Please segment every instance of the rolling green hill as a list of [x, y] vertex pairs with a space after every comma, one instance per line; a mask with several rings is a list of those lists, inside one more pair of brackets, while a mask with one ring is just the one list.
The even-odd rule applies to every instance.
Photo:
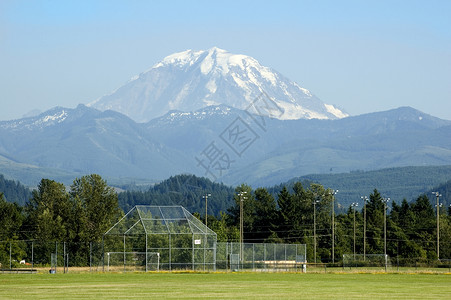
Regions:
[[319, 183], [328, 188], [339, 190], [339, 193], [335, 196], [338, 203], [347, 208], [352, 202], [361, 202], [360, 196], [368, 196], [375, 188], [385, 197], [389, 197], [394, 201], [400, 203], [404, 198], [408, 201], [415, 199], [422, 194], [428, 193], [442, 184], [451, 180], [451, 166], [426, 166], [424, 167], [409, 167], [389, 168], [372, 171], [354, 171], [349, 173], [333, 174], [315, 174], [298, 177], [287, 182], [286, 185], [290, 186], [297, 181], [306, 182], [310, 181]]

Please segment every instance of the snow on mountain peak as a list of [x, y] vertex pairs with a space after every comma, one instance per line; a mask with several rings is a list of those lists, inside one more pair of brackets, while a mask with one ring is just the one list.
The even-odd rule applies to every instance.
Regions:
[[199, 56], [203, 51], [198, 51], [196, 52], [191, 50], [187, 50], [182, 52], [172, 54], [166, 57], [160, 62], [153, 66], [152, 69], [158, 68], [161, 67], [168, 65], [175, 65], [182, 66], [187, 64], [191, 65], [195, 63]]
[[8, 128], [12, 129], [17, 128], [25, 128], [30, 129], [37, 128], [41, 128], [55, 125], [56, 124], [64, 122], [68, 116], [68, 110], [60, 107], [56, 107], [53, 109], [48, 111], [37, 116], [24, 118], [16, 120], [8, 121], [2, 123], [1, 126], [3, 128]]
[[234, 54], [216, 47], [205, 50], [187, 50], [169, 55], [145, 72], [133, 78], [129, 82], [112, 93], [96, 100], [88, 105], [101, 110], [111, 109], [121, 112], [139, 122], [145, 122], [165, 114], [171, 110], [190, 112], [209, 106], [222, 104], [242, 110], [247, 109], [262, 93], [266, 93], [274, 104], [281, 109], [276, 118], [283, 119], [315, 118], [324, 119], [332, 119], [344, 117], [348, 115], [332, 105], [327, 105], [304, 88], [286, 78], [281, 74], [271, 68], [261, 65], [255, 58], [241, 54]]

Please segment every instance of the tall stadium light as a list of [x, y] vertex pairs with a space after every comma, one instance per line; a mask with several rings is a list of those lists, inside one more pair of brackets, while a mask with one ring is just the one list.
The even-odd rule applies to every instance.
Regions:
[[316, 204], [319, 203], [319, 200], [316, 199], [316, 195], [315, 198], [313, 202], [314, 220], [314, 261], [316, 265], [316, 246], [317, 245], [316, 238]]
[[338, 192], [338, 190], [335, 190], [331, 192], [332, 198], [332, 217], [331, 215], [332, 221], [332, 263], [334, 263], [334, 253], [335, 235], [335, 226], [334, 222], [335, 216], [334, 209], [335, 203], [334, 205], [335, 196]]
[[238, 194], [240, 198], [240, 260], [243, 261], [243, 248], [244, 234], [243, 230], [244, 224], [244, 216], [243, 209], [244, 211], [243, 203], [246, 198], [247, 200], [246, 194], [248, 193], [245, 191], [243, 191], [239, 193]]
[[436, 210], [437, 222], [436, 220], [437, 228], [437, 258], [440, 259], [439, 252], [439, 241], [440, 237], [439, 230], [440, 230], [439, 223], [439, 215], [440, 207], [442, 207], [442, 204], [439, 203], [439, 199], [442, 195], [438, 192], [432, 192], [436, 197]]
[[369, 200], [367, 196], [361, 196], [362, 201], [363, 199], [364, 211], [364, 229], [363, 246], [363, 250], [364, 260], [365, 262], [366, 250], [366, 205], [368, 200]]
[[352, 203], [351, 206], [353, 208], [354, 220], [354, 225], [353, 236], [354, 240], [353, 247], [354, 255], [354, 259], [355, 261], [356, 251], [356, 208], [358, 205], [358, 203]]
[[208, 226], [207, 222], [208, 210], [208, 197], [209, 197], [212, 195], [208, 193], [207, 195], [206, 193], [203, 197], [205, 200], [205, 224], [207, 228]]
[[386, 216], [387, 204], [390, 200], [390, 198], [383, 198], [384, 208], [384, 254], [386, 258], [387, 253], [386, 240], [387, 231], [386, 221]]

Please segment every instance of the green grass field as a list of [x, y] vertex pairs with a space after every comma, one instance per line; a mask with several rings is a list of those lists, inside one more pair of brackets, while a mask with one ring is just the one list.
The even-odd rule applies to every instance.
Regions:
[[360, 299], [364, 298], [383, 299], [449, 299], [451, 292], [451, 274], [359, 274], [355, 273], [339, 274], [250, 273], [77, 273], [71, 274], [0, 274], [0, 299], [41, 299], [45, 298], [60, 299], [96, 299], [191, 298], [209, 298], [230, 299], [249, 298], [282, 299], [292, 298], [323, 299], [327, 298], [342, 299]]

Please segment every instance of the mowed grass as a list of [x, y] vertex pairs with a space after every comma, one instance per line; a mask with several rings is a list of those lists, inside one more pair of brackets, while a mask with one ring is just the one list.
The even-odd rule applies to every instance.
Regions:
[[285, 299], [292, 298], [323, 299], [361, 299], [365, 298], [382, 299], [450, 299], [451, 295], [451, 274], [361, 274], [349, 273], [317, 274], [273, 273], [79, 273], [77, 274], [0, 274], [0, 299], [122, 299], [201, 298], [234, 299], [248, 298], [253, 299]]

